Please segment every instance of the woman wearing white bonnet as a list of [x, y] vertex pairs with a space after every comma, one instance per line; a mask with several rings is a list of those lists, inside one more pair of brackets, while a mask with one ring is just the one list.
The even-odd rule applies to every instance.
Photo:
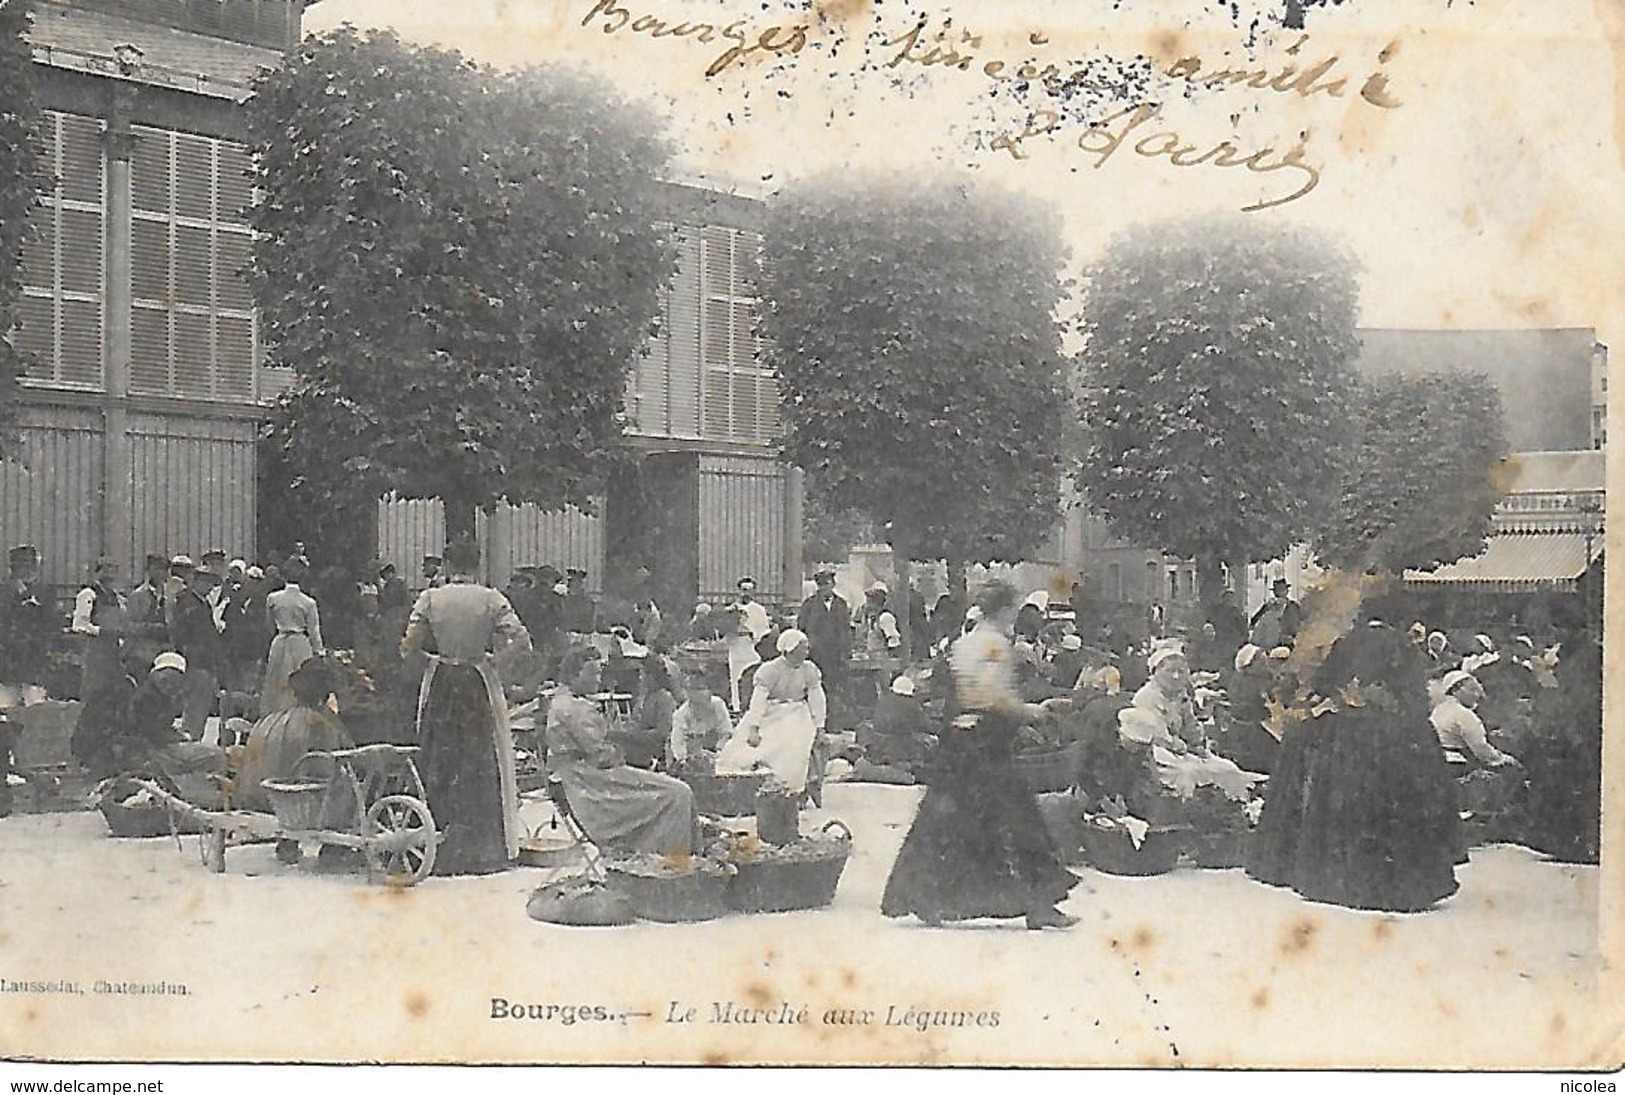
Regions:
[[780, 655], [760, 667], [755, 675], [750, 703], [732, 737], [718, 752], [715, 771], [720, 775], [741, 774], [765, 768], [797, 796], [806, 790], [814, 742], [824, 727], [827, 709], [819, 668], [808, 658], [809, 636], [794, 627], [780, 634], [776, 646]]

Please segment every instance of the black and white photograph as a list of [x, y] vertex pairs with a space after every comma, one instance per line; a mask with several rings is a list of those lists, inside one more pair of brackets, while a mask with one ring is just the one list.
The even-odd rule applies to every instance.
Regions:
[[1611, 0], [467, 0], [0, 0], [0, 829], [0, 1062], [896, 1065], [1173, 1069], [1616, 1071], [1625, 1061], [1619, 779], [1604, 776], [1605, 640], [1620, 598], [1605, 594], [1610, 358], [1625, 342], [1625, 8]]

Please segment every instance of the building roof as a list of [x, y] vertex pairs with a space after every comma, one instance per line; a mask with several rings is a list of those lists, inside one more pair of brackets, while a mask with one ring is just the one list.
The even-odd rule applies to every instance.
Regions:
[[1604, 539], [1600, 534], [1589, 538], [1579, 533], [1536, 533], [1500, 534], [1490, 537], [1485, 552], [1429, 571], [1406, 570], [1403, 578], [1408, 586], [1453, 585], [1505, 592], [1559, 591], [1573, 592], [1577, 580], [1603, 551]]
[[[137, 21], [105, 13], [46, 3], [35, 6], [30, 38], [35, 61], [48, 66], [236, 101], [247, 99], [251, 83], [261, 69], [278, 66], [282, 56], [275, 50]], [[126, 69], [115, 56], [115, 46], [132, 45], [141, 51], [139, 65]]]

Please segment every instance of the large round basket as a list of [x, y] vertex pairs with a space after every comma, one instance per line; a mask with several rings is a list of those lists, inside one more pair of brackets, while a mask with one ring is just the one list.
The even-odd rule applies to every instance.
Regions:
[[302, 781], [287, 781], [268, 779], [260, 782], [281, 828], [289, 831], [321, 829], [329, 786], [328, 782]]
[[[140, 795], [141, 788], [132, 781], [120, 779], [98, 788], [96, 804], [107, 823], [110, 835], [116, 838], [146, 838], [169, 835], [173, 833], [194, 834], [204, 831], [200, 822], [172, 810], [162, 802]], [[137, 805], [126, 805], [124, 800], [135, 798]]]
[[1136, 849], [1128, 832], [1120, 828], [1105, 828], [1087, 822], [1082, 829], [1082, 860], [1093, 868], [1109, 874], [1135, 876], [1146, 876], [1167, 873], [1175, 867], [1181, 851], [1181, 830], [1156, 826], [1148, 831], [1140, 846]]
[[766, 777], [764, 773], [718, 776], [707, 771], [683, 771], [680, 776], [692, 789], [696, 812], [723, 817], [742, 817], [755, 815], [757, 795]]
[[1013, 759], [1014, 767], [1034, 793], [1046, 793], [1064, 791], [1073, 786], [1078, 776], [1080, 750], [1075, 743], [1064, 747], [1018, 753]]
[[726, 895], [732, 870], [728, 865], [694, 858], [684, 865], [671, 864], [657, 856], [636, 856], [606, 864], [607, 881], [611, 891], [624, 897], [640, 919], [669, 923], [707, 921], [730, 912]]
[[732, 910], [750, 913], [791, 911], [824, 907], [832, 903], [851, 851], [851, 832], [839, 821], [827, 822], [821, 834], [781, 847], [761, 846], [754, 854], [733, 859], [737, 872], [728, 886], [727, 901]]

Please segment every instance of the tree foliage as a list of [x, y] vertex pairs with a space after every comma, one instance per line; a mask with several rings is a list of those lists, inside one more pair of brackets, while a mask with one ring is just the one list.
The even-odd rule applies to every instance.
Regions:
[[255, 207], [255, 287], [270, 364], [297, 369], [299, 380], [270, 431], [293, 496], [302, 491], [315, 513], [338, 497], [374, 497], [386, 490], [446, 500], [452, 528], [499, 500], [587, 508], [621, 458], [625, 381], [648, 338], [674, 258], [654, 182], [671, 155], [657, 119], [574, 71], [539, 67], [504, 73], [475, 65], [455, 52], [407, 45], [390, 33], [343, 28], [308, 40], [257, 85], [248, 118], [263, 198]]
[[1318, 234], [1247, 218], [1210, 216], [1141, 227], [1118, 236], [1088, 273], [1081, 330], [1086, 340], [1081, 371], [1084, 445], [1077, 479], [1091, 508], [1128, 538], [1197, 561], [1207, 585], [1222, 563], [1277, 557], [1311, 535], [1336, 492], [1356, 341], [1357, 292], [1354, 261], [1336, 244]]
[[804, 468], [824, 510], [861, 512], [888, 539], [901, 559], [1019, 559], [1049, 534], [1058, 518], [1062, 431], [1067, 413], [1057, 312], [1064, 292], [1062, 232], [1055, 212], [1009, 194], [943, 179], [902, 187], [826, 176], [790, 188], [772, 200], [767, 218], [763, 293], [766, 354], [781, 380], [787, 459]]
[[0, 3], [0, 88], [5, 90], [0, 102], [0, 458], [15, 458], [19, 379], [28, 371], [25, 356], [6, 335], [16, 321], [16, 306], [22, 291], [23, 245], [31, 229], [31, 213], [44, 183], [42, 150], [38, 137], [37, 77], [27, 36], [30, 23], [30, 4], [24, 0]]
[[835, 563], [845, 561], [854, 546], [877, 542], [880, 538], [872, 521], [860, 512], [848, 509], [837, 510], [830, 507], [828, 492], [819, 489], [816, 483], [808, 482], [805, 486], [805, 501], [802, 525], [803, 555], [810, 562]]
[[1392, 375], [1362, 382], [1353, 418], [1356, 432], [1336, 508], [1314, 541], [1320, 560], [1346, 570], [1398, 573], [1407, 568], [1429, 568], [1483, 551], [1495, 506], [1506, 490], [1504, 459], [1508, 451], [1501, 400], [1497, 387], [1483, 374], [1457, 372], [1414, 376]]

